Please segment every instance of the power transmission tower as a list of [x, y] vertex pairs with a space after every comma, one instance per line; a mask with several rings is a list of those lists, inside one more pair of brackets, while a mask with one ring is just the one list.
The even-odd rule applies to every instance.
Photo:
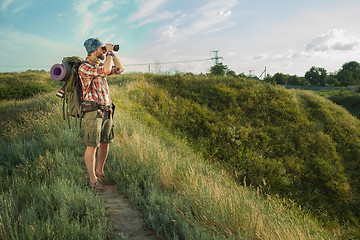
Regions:
[[252, 72], [254, 72], [254, 70], [249, 70], [249, 77], [252, 78], [253, 76], [252, 77]]
[[263, 75], [263, 81], [266, 76], [266, 65], [264, 70], [259, 77], [260, 80]]
[[219, 50], [216, 50], [211, 52], [215, 53], [215, 57], [211, 58], [211, 60], [214, 60], [214, 65], [218, 65], [219, 61], [219, 59], [223, 59], [223, 58], [218, 56], [218, 54]]

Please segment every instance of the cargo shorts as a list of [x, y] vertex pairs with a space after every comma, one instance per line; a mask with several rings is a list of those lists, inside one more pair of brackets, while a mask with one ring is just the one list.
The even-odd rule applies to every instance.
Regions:
[[113, 123], [112, 114], [108, 111], [103, 112], [103, 116], [97, 111], [85, 112], [83, 117], [84, 135], [84, 141], [87, 146], [98, 147], [100, 146], [100, 143], [112, 143], [114, 136], [113, 126], [114, 127]]

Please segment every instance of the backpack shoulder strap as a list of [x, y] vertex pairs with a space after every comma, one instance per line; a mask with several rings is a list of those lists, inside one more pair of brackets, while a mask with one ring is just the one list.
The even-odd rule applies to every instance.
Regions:
[[[80, 130], [82, 126], [82, 119], [84, 114], [83, 107], [83, 98], [84, 98], [82, 89], [83, 85], [82, 81], [79, 74], [78, 75], [78, 71], [81, 65], [85, 63], [89, 63], [90, 64], [88, 61], [84, 60], [79, 63], [78, 62], [78, 66], [75, 66], [77, 72], [76, 76], [77, 80], [76, 80], [78, 84], [76, 89], [79, 100], [79, 107], [80, 111], [79, 116], [79, 126]], [[93, 80], [94, 79], [92, 79], [89, 86], [88, 90], [85, 94], [85, 96], [87, 95], [90, 90]]]
[[[88, 89], [85, 93], [84, 97], [86, 97], [90, 91], [93, 83], [93, 81], [95, 77], [93, 77], [90, 82]], [[83, 60], [79, 66], [79, 68], [81, 64], [85, 63], [89, 64], [93, 66], [94, 65], [89, 62], [85, 60], [84, 61]], [[79, 81], [81, 81], [80, 76], [77, 77], [79, 77]]]

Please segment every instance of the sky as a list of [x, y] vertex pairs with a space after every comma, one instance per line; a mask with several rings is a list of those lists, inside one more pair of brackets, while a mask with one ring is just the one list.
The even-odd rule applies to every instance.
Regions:
[[120, 50], [116, 53], [125, 66], [127, 72], [183, 72], [206, 73], [214, 63], [215, 51], [217, 51], [221, 62], [236, 72], [260, 76], [266, 68], [266, 73], [272, 75], [278, 72], [294, 75], [302, 76], [313, 66], [325, 68], [328, 73], [339, 71], [343, 64], [350, 61], [360, 61], [360, 0], [179, 0], [0, 0], [0, 72], [19, 72], [34, 69], [49, 71], [52, 65], [60, 63], [64, 57], [73, 56], [87, 57], [83, 43], [87, 38], [97, 37], [104, 43], [120, 44]]

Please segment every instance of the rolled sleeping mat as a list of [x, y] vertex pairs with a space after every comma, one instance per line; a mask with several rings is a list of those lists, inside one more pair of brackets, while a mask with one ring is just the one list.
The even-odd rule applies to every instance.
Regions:
[[64, 61], [63, 60], [62, 64], [55, 64], [51, 67], [50, 74], [53, 79], [57, 81], [66, 81], [69, 79], [72, 69], [69, 63]]

